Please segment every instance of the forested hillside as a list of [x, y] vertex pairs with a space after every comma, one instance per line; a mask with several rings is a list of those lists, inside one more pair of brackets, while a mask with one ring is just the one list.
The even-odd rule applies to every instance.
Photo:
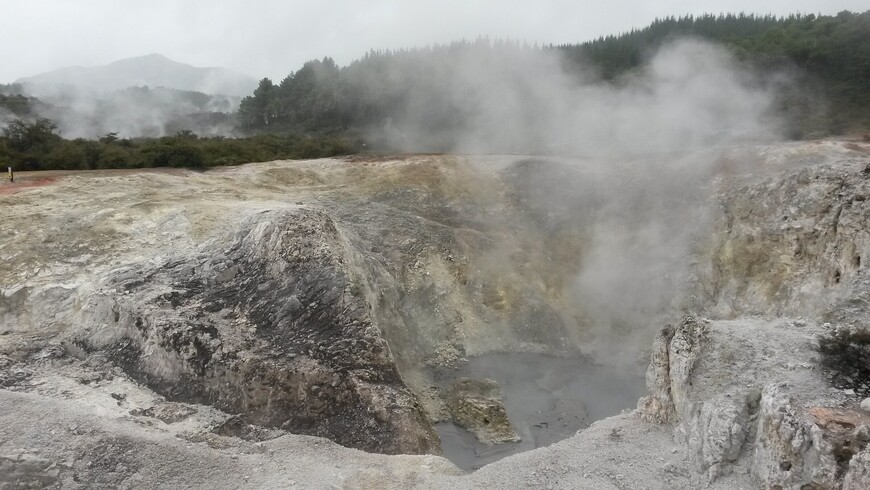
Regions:
[[[311, 61], [276, 84], [264, 78], [254, 93], [242, 101], [238, 120], [248, 130], [292, 129], [323, 132], [363, 128], [401, 122], [412, 111], [422, 128], [438, 132], [462, 127], [472, 115], [465, 99], [450, 91], [466, 72], [456, 67], [472, 53], [481, 71], [503, 69], [503, 64], [491, 61], [500, 57], [525, 58], [532, 52], [556, 52], [561, 56], [565, 71], [587, 77], [591, 74], [616, 85], [635, 70], [664, 42], [683, 37], [699, 38], [723, 44], [746, 66], [764, 73], [779, 95], [778, 106], [788, 120], [790, 137], [815, 137], [870, 128], [870, 11], [860, 14], [843, 12], [835, 16], [798, 15], [782, 18], [766, 16], [728, 15], [659, 19], [646, 28], [577, 45], [535, 47], [484, 40], [410, 50], [371, 52], [346, 67], [339, 67], [329, 58]], [[420, 110], [427, 113], [420, 124]], [[496, 75], [515, 76], [510, 71]]]
[[724, 44], [741, 60], [768, 74], [787, 73], [796, 84], [786, 89], [781, 102], [784, 110], [800, 119], [797, 137], [840, 133], [852, 130], [867, 130], [870, 126], [870, 11], [858, 14], [844, 11], [835, 16], [797, 15], [784, 18], [735, 15], [670, 18], [658, 20], [646, 28], [618, 36], [610, 36], [580, 45], [559, 47], [575, 64], [588, 60], [598, 67], [605, 78], [614, 79], [639, 66], [647, 54], [665, 42], [676, 37], [689, 36], [712, 40]]

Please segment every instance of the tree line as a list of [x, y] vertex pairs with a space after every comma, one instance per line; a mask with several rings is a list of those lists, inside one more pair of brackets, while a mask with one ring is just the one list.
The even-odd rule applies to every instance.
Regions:
[[[835, 16], [795, 15], [784, 17], [745, 15], [709, 15], [659, 19], [645, 28], [576, 45], [527, 46], [508, 42], [468, 41], [417, 49], [390, 51], [371, 51], [346, 67], [338, 67], [331, 58], [310, 61], [278, 83], [264, 77], [252, 95], [243, 99], [239, 111], [239, 123], [248, 130], [294, 130], [322, 132], [367, 128], [399, 120], [410, 111], [425, 107], [426, 123], [434, 128], [443, 128], [462, 124], [469, 115], [454, 103], [443, 82], [457, 60], [470, 50], [489, 49], [492, 56], [516, 56], [530, 50], [556, 52], [561, 55], [566, 71], [596, 71], [604, 81], [615, 83], [633, 73], [665, 42], [680, 37], [693, 37], [721, 43], [746, 65], [762, 73], [787, 75], [791, 82], [778, 88], [779, 106], [791, 124], [791, 135], [796, 138], [823, 136], [870, 128], [870, 13], [842, 12]], [[431, 102], [421, 106], [420, 98]]]
[[648, 27], [618, 36], [608, 36], [580, 45], [556, 47], [574, 62], [592, 61], [599, 68], [606, 79], [615, 79], [640, 65], [646, 54], [673, 38], [686, 36], [706, 39], [725, 45], [740, 60], [764, 74], [786, 74], [796, 83], [782, 88], [779, 103], [783, 112], [793, 120], [794, 137], [815, 137], [870, 129], [870, 15], [870, 11], [859, 13], [844, 11], [834, 16], [796, 14], [785, 17], [745, 15], [709, 15], [658, 19]]

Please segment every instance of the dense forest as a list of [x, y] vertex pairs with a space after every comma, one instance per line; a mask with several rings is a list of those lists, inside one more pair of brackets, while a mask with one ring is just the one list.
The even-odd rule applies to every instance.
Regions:
[[[646, 28], [618, 36], [610, 36], [580, 45], [557, 47], [576, 63], [592, 60], [606, 79], [615, 79], [638, 67], [649, 53], [667, 41], [676, 37], [691, 36], [718, 42], [726, 46], [741, 60], [763, 73], [788, 72], [797, 83], [783, 91], [780, 103], [785, 111], [796, 118], [793, 136], [798, 138], [823, 136], [870, 128], [870, 11], [859, 13], [844, 11], [835, 16], [795, 15], [784, 18], [769, 16], [730, 15], [672, 18], [657, 20]], [[812, 105], [815, 100], [822, 105]]]
[[482, 40], [410, 50], [373, 51], [346, 67], [339, 67], [329, 58], [309, 62], [278, 83], [263, 79], [254, 93], [242, 101], [239, 113], [240, 124], [250, 130], [294, 128], [303, 131], [337, 131], [378, 126], [404, 120], [410, 112], [417, 114], [415, 121], [431, 132], [460, 127], [470, 118], [467, 101], [451, 92], [462, 74], [456, 61], [471, 52], [488, 51], [488, 57], [475, 56], [481, 71], [502, 66], [491, 61], [497, 57], [524, 58], [532, 51], [555, 51], [561, 55], [565, 71], [596, 75], [606, 82], [617, 84], [638, 69], [664, 42], [685, 36], [719, 42], [751, 69], [788, 76], [790, 83], [779, 87], [779, 107], [790, 119], [789, 135], [798, 138], [836, 134], [870, 128], [870, 11], [860, 14], [843, 12], [835, 16], [795, 15], [784, 18], [748, 15], [726, 15], [659, 19], [646, 28], [577, 45], [532, 47], [513, 43]]
[[[278, 83], [264, 77], [253, 94], [242, 99], [236, 114], [224, 102], [206, 94], [165, 89], [133, 88], [115, 93], [89, 106], [87, 117], [72, 119], [70, 105], [61, 97], [46, 101], [28, 94], [18, 85], [0, 85], [0, 165], [12, 165], [20, 169], [58, 169], [167, 166], [212, 166], [273, 159], [319, 157], [353, 152], [363, 148], [379, 150], [444, 151], [455, 149], [457, 140], [476, 128], [493, 122], [480, 120], [480, 100], [509, 107], [488, 115], [502, 125], [517, 114], [528, 120], [503, 134], [485, 134], [491, 149], [510, 151], [503, 143], [508, 140], [527, 152], [540, 149], [529, 145], [562, 121], [549, 121], [560, 92], [549, 90], [568, 81], [616, 88], [628, 84], [661, 47], [678, 38], [705, 39], [725, 47], [743, 68], [756, 74], [776, 96], [773, 108], [786, 122], [787, 137], [810, 138], [870, 130], [870, 11], [859, 14], [843, 12], [835, 16], [795, 15], [787, 17], [727, 15], [659, 19], [645, 28], [576, 45], [531, 46], [514, 42], [483, 39], [399, 51], [373, 51], [342, 68], [329, 58], [310, 61]], [[173, 116], [169, 121], [138, 120], [128, 108], [158, 108]], [[130, 137], [127, 128], [140, 123], [154, 125], [153, 138]], [[217, 128], [234, 137], [216, 136], [204, 128]]]

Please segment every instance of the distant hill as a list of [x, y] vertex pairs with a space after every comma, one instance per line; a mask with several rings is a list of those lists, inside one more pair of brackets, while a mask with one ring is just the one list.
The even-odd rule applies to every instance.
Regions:
[[79, 92], [104, 92], [120, 90], [130, 87], [138, 87], [147, 86], [153, 88], [161, 87], [212, 94], [219, 94], [239, 96], [251, 93], [258, 83], [254, 78], [224, 68], [212, 67], [196, 67], [171, 60], [160, 54], [151, 54], [144, 56], [123, 59], [103, 66], [85, 67], [79, 66], [62, 68], [17, 80], [21, 84], [30, 92], [38, 95], [55, 93], [59, 91], [66, 92], [71, 88]]

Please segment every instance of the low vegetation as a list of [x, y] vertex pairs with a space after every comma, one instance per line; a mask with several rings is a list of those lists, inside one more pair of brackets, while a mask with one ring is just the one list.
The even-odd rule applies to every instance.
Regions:
[[12, 166], [17, 170], [80, 169], [160, 167], [187, 167], [198, 168], [282, 159], [318, 158], [353, 153], [360, 144], [358, 139], [346, 135], [338, 136], [292, 133], [256, 135], [244, 138], [200, 137], [190, 131], [180, 131], [176, 135], [158, 138], [121, 139], [114, 133], [109, 133], [97, 140], [75, 139], [71, 140], [63, 139], [50, 119], [39, 118], [31, 122], [19, 119], [11, 121], [0, 133], [0, 166]]

